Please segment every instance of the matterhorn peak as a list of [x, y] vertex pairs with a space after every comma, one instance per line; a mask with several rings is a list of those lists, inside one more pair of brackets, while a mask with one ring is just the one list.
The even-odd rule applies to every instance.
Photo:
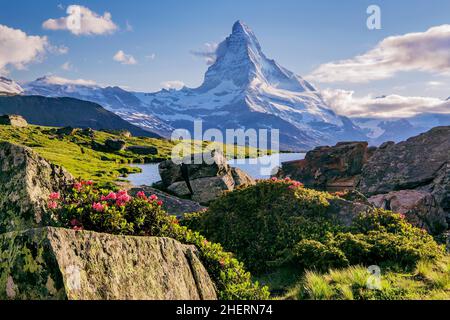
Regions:
[[257, 38], [249, 26], [240, 20], [233, 24], [231, 35], [226, 38], [218, 47], [216, 53], [216, 59], [214, 64], [210, 66], [205, 76], [205, 80], [201, 88], [208, 90], [216, 87], [225, 81], [231, 82], [237, 87], [241, 89], [253, 88], [256, 86], [269, 86], [280, 89], [299, 92], [310, 91], [316, 91], [313, 87], [299, 76], [281, 66], [273, 60], [267, 58], [263, 52], [259, 42]]

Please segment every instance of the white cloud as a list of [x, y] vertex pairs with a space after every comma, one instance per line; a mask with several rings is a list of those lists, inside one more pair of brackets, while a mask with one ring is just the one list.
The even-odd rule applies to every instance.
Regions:
[[353, 117], [395, 118], [401, 118], [414, 116], [421, 113], [450, 113], [450, 102], [436, 98], [428, 97], [417, 97], [411, 96], [391, 95], [379, 97], [374, 97], [370, 95], [362, 97], [355, 97], [353, 91], [328, 89], [321, 92], [323, 97], [327, 103], [337, 114]]
[[166, 89], [178, 89], [176, 90], [183, 88], [185, 85], [185, 83], [181, 81], [177, 80], [172, 80], [174, 81], [170, 81], [162, 82], [161, 85]]
[[77, 79], [68, 79], [56, 76], [50, 75], [52, 76], [47, 76], [39, 80], [48, 84], [61, 85], [73, 85], [92, 86], [96, 86], [97, 84], [96, 82], [91, 80]]
[[125, 53], [124, 51], [120, 50], [113, 56], [113, 60], [122, 63], [120, 64], [131, 65], [137, 64], [137, 60], [131, 55]]
[[146, 59], [150, 60], [154, 60], [156, 58], [156, 54], [154, 53], [151, 54], [146, 56]]
[[191, 54], [198, 57], [204, 58], [208, 66], [209, 65], [213, 65], [216, 60], [216, 52], [218, 47], [218, 43], [205, 43], [204, 45], [204, 49], [198, 50], [191, 50]]
[[117, 25], [112, 21], [112, 17], [110, 13], [106, 12], [101, 16], [86, 7], [77, 5], [72, 5], [67, 8], [67, 16], [55, 19], [48, 19], [43, 24], [43, 28], [50, 30], [67, 30], [76, 35], [97, 35], [110, 34], [117, 30]]
[[14, 29], [0, 24], [0, 73], [8, 73], [6, 67], [11, 66], [17, 69], [24, 69], [27, 64], [37, 61], [40, 61], [46, 53], [49, 43], [46, 37], [34, 36], [30, 36], [18, 29]]
[[314, 81], [326, 83], [337, 82], [344, 82], [361, 83], [389, 78], [402, 71], [421, 71], [439, 74], [446, 74], [450, 73], [450, 25], [443, 25], [430, 28], [424, 32], [410, 33], [398, 36], [393, 36], [386, 38], [377, 44], [375, 48], [363, 54], [350, 59], [327, 63], [320, 66], [310, 74], [307, 78]]
[[73, 70], [73, 65], [69, 62], [65, 62], [61, 67], [61, 69], [66, 70], [64, 71], [69, 71]]

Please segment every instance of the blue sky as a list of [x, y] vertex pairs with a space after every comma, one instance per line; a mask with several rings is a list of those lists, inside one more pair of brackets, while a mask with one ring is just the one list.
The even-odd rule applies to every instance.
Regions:
[[[104, 85], [119, 85], [136, 90], [157, 91], [166, 81], [181, 81], [191, 88], [200, 85], [207, 67], [204, 60], [191, 54], [191, 50], [203, 50], [206, 43], [216, 43], [221, 41], [230, 33], [233, 22], [239, 19], [243, 20], [254, 30], [267, 56], [274, 58], [282, 65], [303, 76], [311, 73], [321, 65], [329, 62], [352, 58], [371, 50], [386, 37], [414, 32], [424, 32], [432, 27], [450, 23], [450, 1], [441, 0], [385, 1], [350, 0], [346, 1], [324, 0], [309, 1], [289, 0], [274, 1], [262, 0], [192, 0], [146, 1], [138, 0], [116, 1], [107, 0], [85, 1], [11, 1], [1, 0], [0, 24], [15, 29], [20, 29], [28, 35], [46, 36], [53, 47], [63, 46], [68, 48], [66, 55], [47, 51], [44, 57], [26, 64], [22, 71], [8, 64], [8, 76], [16, 80], [27, 81], [48, 74], [73, 79], [88, 79]], [[320, 88], [337, 88], [354, 91], [359, 95], [384, 95], [388, 94], [415, 95], [443, 98], [450, 96], [450, 77], [437, 72], [411, 70], [407, 72], [400, 72], [387, 78], [366, 83], [314, 83]], [[73, 4], [81, 5], [100, 15], [109, 12], [118, 29], [110, 34], [94, 35], [75, 35], [66, 30], [51, 30], [43, 28], [44, 20], [66, 17], [66, 8]], [[381, 7], [382, 30], [368, 30], [366, 26], [366, 9], [371, 3]], [[122, 64], [112, 58], [120, 50], [136, 59], [137, 64]], [[127, 23], [133, 29], [127, 30]]]

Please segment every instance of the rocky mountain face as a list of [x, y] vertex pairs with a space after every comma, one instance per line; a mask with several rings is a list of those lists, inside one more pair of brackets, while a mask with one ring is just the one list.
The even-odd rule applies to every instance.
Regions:
[[55, 126], [59, 127], [66, 126], [96, 129], [127, 130], [136, 136], [159, 137], [159, 135], [145, 130], [131, 124], [115, 114], [94, 103], [71, 98], [51, 98], [40, 96], [10, 96], [6, 97], [0, 97], [0, 114], [14, 114], [23, 116], [30, 124], [49, 126]]
[[[359, 142], [340, 144], [334, 147], [322, 147], [308, 153], [305, 160], [284, 164], [278, 175], [282, 176], [291, 176], [312, 186], [320, 188], [338, 186], [341, 190], [355, 188], [364, 194], [373, 205], [382, 208], [405, 214], [410, 222], [425, 229], [434, 234], [439, 234], [447, 230], [450, 219], [450, 126], [434, 128], [427, 132], [399, 143], [389, 142], [382, 144], [378, 149], [367, 149], [367, 145]], [[352, 181], [350, 185], [335, 184], [342, 181]]]
[[63, 299], [76, 300], [121, 300], [179, 300], [216, 299], [216, 289], [208, 273], [198, 258], [197, 250], [194, 246], [184, 245], [174, 239], [150, 237], [129, 237], [48, 227], [47, 201], [51, 192], [62, 192], [73, 184], [73, 177], [62, 168], [52, 165], [28, 148], [8, 143], [2, 142], [0, 148], [0, 276], [3, 284], [0, 288], [0, 299], [33, 300]]

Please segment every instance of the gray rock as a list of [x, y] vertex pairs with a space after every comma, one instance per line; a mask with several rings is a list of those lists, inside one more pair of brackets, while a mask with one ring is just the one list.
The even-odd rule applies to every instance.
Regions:
[[129, 151], [136, 154], [143, 155], [154, 155], [158, 154], [158, 150], [156, 147], [150, 146], [129, 146], [128, 148], [127, 146], [127, 151]]
[[416, 189], [424, 187], [430, 189], [435, 185], [435, 179], [442, 175], [444, 179], [448, 172], [448, 166], [450, 162], [450, 126], [448, 127], [437, 127], [425, 133], [396, 144], [390, 144], [386, 147], [378, 149], [363, 168], [358, 188], [363, 193], [369, 195], [383, 194], [398, 190]]
[[[230, 171], [230, 167], [228, 164], [226, 159], [220, 151], [214, 150], [211, 153], [197, 154], [184, 158], [181, 162], [185, 164], [186, 171], [189, 179], [195, 179], [199, 178], [220, 176], [225, 174]], [[159, 166], [159, 171], [163, 184], [167, 187], [178, 181], [185, 181], [182, 172], [182, 166], [179, 164], [171, 160], [163, 161]]]
[[385, 194], [373, 196], [367, 200], [378, 208], [385, 209], [404, 214], [408, 221], [415, 226], [426, 229], [430, 234], [439, 234], [447, 229], [448, 225], [446, 221], [446, 216], [443, 210], [436, 201], [435, 197], [429, 192], [413, 190], [403, 190], [399, 191], [396, 191]]
[[368, 142], [342, 142], [333, 147], [319, 147], [307, 153], [304, 160], [294, 161], [283, 163], [281, 169], [276, 175], [281, 178], [289, 177], [302, 182], [308, 187], [322, 189], [341, 190], [354, 188], [357, 179], [364, 165], [371, 156], [373, 152], [373, 148], [368, 148]]
[[243, 187], [251, 185], [253, 185], [256, 183], [255, 180], [242, 170], [238, 168], [231, 168], [231, 171], [232, 177], [234, 181], [234, 186], [235, 188], [239, 187]]
[[45, 218], [48, 218], [47, 213], [47, 203], [49, 195], [53, 192], [59, 192], [63, 190], [73, 183], [73, 177], [63, 168], [49, 163], [29, 148], [12, 144], [7, 142], [0, 142], [0, 233], [37, 227], [45, 225]]
[[70, 136], [75, 135], [78, 131], [78, 129], [68, 126], [66, 127], [64, 127], [56, 129], [56, 134], [62, 136]]
[[124, 150], [126, 146], [126, 142], [124, 140], [118, 139], [108, 139], [105, 141], [105, 145], [109, 150], [114, 151], [120, 151]]
[[8, 262], [0, 264], [0, 279], [5, 279], [4, 285], [0, 287], [0, 299], [33, 300], [47, 300], [52, 299], [73, 300], [210, 300], [217, 298], [214, 284], [198, 257], [198, 252], [195, 246], [184, 245], [171, 238], [117, 236], [86, 231], [78, 232], [66, 229], [52, 228], [43, 228], [20, 232], [13, 232], [0, 235], [0, 257], [8, 256]]
[[0, 116], [0, 125], [8, 125], [16, 127], [27, 127], [28, 125], [27, 121], [22, 116], [18, 115], [4, 115]]
[[[427, 132], [397, 144], [389, 143], [378, 149], [363, 168], [358, 188], [362, 192], [369, 196], [384, 195], [380, 198], [386, 197], [391, 198], [393, 193], [402, 190], [414, 190], [427, 196], [419, 198], [418, 193], [405, 193], [401, 195], [409, 197], [402, 201], [409, 202], [408, 206], [417, 206], [409, 216], [416, 216], [419, 225], [423, 224], [428, 230], [435, 232], [441, 229], [444, 224], [441, 218], [441, 210], [449, 221], [450, 217], [450, 126], [437, 127]], [[418, 200], [417, 204], [411, 204], [412, 199]]]
[[[217, 198], [224, 192], [234, 190], [236, 187], [254, 184], [256, 182], [243, 171], [239, 169], [231, 168], [228, 164], [226, 159], [220, 151], [214, 151], [210, 154], [206, 154], [210, 158], [206, 158], [201, 154], [192, 156], [184, 160], [183, 166], [170, 160], [164, 162], [159, 165], [159, 171], [162, 179], [163, 185], [168, 191], [180, 197], [184, 197], [191, 196], [193, 200], [202, 204], [207, 204]], [[192, 163], [196, 158], [198, 162]]]

